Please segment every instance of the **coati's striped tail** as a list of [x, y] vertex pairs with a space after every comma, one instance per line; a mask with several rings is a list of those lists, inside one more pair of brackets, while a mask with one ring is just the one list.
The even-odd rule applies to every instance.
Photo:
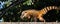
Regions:
[[41, 13], [45, 14], [49, 11], [54, 9], [59, 10], [60, 10], [60, 8], [59, 8], [56, 6], [50, 6], [46, 7], [40, 10]]
[[40, 10], [39, 13], [39, 17], [38, 15], [39, 20], [44, 21], [43, 15], [44, 15], [49, 11], [54, 9], [59, 10], [60, 10], [60, 8], [59, 8], [56, 6], [49, 6], [47, 7], [46, 7]]

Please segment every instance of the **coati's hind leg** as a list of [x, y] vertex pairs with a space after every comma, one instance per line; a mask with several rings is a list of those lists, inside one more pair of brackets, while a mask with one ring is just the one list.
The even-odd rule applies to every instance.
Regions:
[[43, 22], [46, 20], [42, 17], [40, 17], [39, 20]]
[[45, 20], [42, 15], [39, 15], [38, 18], [41, 22], [44, 22]]

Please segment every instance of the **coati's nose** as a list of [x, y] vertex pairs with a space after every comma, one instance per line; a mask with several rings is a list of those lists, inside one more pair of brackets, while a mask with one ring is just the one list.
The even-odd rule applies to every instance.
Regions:
[[28, 17], [22, 17], [20, 16], [22, 20], [28, 20]]
[[27, 19], [27, 17], [21, 16], [19, 17], [22, 19]]
[[22, 18], [24, 17], [20, 16], [21, 19], [24, 19]]

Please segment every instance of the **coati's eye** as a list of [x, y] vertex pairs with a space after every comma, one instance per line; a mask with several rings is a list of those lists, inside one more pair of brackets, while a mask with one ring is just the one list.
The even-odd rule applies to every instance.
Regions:
[[27, 13], [26, 11], [25, 13]]

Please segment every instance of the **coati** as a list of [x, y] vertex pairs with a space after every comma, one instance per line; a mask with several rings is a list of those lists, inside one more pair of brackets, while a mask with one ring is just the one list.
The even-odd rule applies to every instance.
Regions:
[[56, 6], [50, 6], [46, 7], [40, 10], [37, 10], [31, 9], [23, 11], [20, 17], [23, 19], [23, 18], [27, 18], [30, 19], [32, 17], [30, 16], [37, 18], [41, 21], [45, 21], [45, 18], [44, 20], [43, 15], [45, 15], [48, 11], [56, 9], [56, 10], [60, 10], [60, 8]]

